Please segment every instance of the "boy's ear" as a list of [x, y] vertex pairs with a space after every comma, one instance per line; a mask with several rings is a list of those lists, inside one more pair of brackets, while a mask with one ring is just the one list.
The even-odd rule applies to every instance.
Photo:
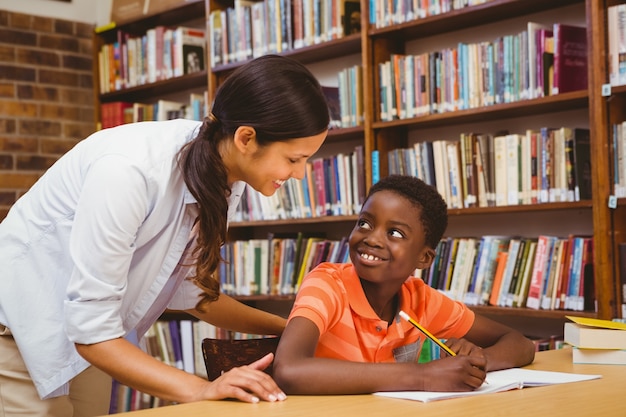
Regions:
[[419, 269], [425, 269], [431, 266], [436, 254], [435, 250], [429, 247], [425, 247], [419, 256], [417, 261], [417, 265], [416, 268]]
[[256, 141], [256, 132], [254, 128], [249, 126], [240, 126], [235, 131], [233, 140], [235, 145], [239, 151], [243, 153], [247, 153], [254, 152], [257, 146]]

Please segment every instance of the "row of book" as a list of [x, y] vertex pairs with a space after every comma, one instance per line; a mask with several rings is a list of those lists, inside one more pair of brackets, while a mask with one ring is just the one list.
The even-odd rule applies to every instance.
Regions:
[[431, 142], [418, 142], [409, 148], [400, 148], [387, 153], [389, 173], [415, 176], [436, 187], [450, 208], [464, 208], [579, 201], [591, 198], [591, 176], [590, 135], [588, 129], [564, 127], [558, 128], [543, 127], [537, 130], [528, 129], [525, 134], [485, 134], [463, 133], [459, 140], [439, 140]]
[[220, 275], [223, 293], [234, 295], [291, 295], [297, 292], [305, 275], [316, 266], [323, 262], [345, 263], [349, 261], [347, 238], [343, 238], [339, 240], [327, 239], [318, 235], [304, 234], [300, 232], [295, 235], [289, 236], [275, 235], [271, 232], [266, 239], [253, 239], [229, 242], [222, 247], [222, 256], [225, 261], [220, 266]]
[[177, 101], [160, 99], [153, 103], [145, 103], [120, 101], [101, 103], [101, 127], [104, 128], [114, 127], [123, 124], [144, 121], [159, 121], [183, 118], [194, 120], [202, 120], [207, 113], [206, 103], [207, 99], [205, 94], [195, 93], [189, 93], [189, 102], [185, 103]]
[[209, 28], [211, 36], [211, 67], [244, 61], [270, 53], [280, 53], [340, 38], [350, 34], [360, 32], [360, 0], [267, 0], [263, 1], [235, 0], [233, 6], [220, 10], [212, 10], [209, 16]]
[[443, 238], [437, 246], [435, 259], [430, 268], [415, 272], [429, 285], [468, 305], [490, 305], [504, 307], [524, 307], [534, 309], [586, 311], [594, 311], [593, 239], [589, 237], [572, 235], [566, 238], [544, 235], [533, 238], [488, 235], [481, 238]]
[[185, 75], [205, 70], [206, 44], [207, 46], [205, 29], [180, 26], [173, 28], [160, 25], [149, 29], [141, 36], [132, 35], [122, 30], [117, 30], [117, 40], [112, 43], [104, 44], [98, 53], [100, 93], [106, 93], [129, 88]]
[[369, 4], [370, 10], [370, 23], [377, 28], [381, 28], [441, 14], [450, 12], [468, 7], [486, 3], [492, 0], [424, 0], [392, 2], [381, 0], [370, 0]]
[[614, 86], [622, 85], [626, 85], [626, 4], [618, 4], [607, 8], [608, 38], [608, 48], [607, 52], [609, 61], [609, 70], [610, 84]]
[[307, 162], [305, 176], [302, 180], [290, 179], [283, 184], [272, 196], [265, 196], [248, 186], [235, 213], [234, 221], [250, 221], [288, 219], [316, 217], [331, 215], [349, 215], [358, 214], [365, 198], [365, 183], [363, 159], [364, 153], [362, 145], [357, 145], [352, 152], [333, 155], [326, 157], [316, 157]]
[[587, 85], [587, 53], [586, 28], [558, 23], [550, 26], [529, 22], [526, 30], [518, 34], [501, 36], [492, 42], [460, 43], [455, 47], [413, 55], [392, 54], [390, 60], [379, 63], [380, 103], [380, 119], [386, 121], [513, 102], [586, 89]]
[[337, 77], [337, 87], [331, 86], [322, 86], [323, 91], [328, 105], [330, 118], [329, 129], [348, 128], [363, 125], [364, 121], [363, 82], [363, 72], [361, 64], [345, 68], [338, 72]]

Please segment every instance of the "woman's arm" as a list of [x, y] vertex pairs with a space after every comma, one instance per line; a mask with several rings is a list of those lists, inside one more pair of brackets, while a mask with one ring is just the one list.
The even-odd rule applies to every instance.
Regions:
[[75, 344], [78, 353], [89, 362], [122, 383], [145, 393], [167, 400], [179, 402], [187, 402], [205, 400], [217, 400], [227, 398], [235, 398], [245, 402], [256, 402], [260, 400], [273, 401], [286, 398], [274, 381], [262, 371], [273, 359], [271, 354], [247, 366], [232, 369], [212, 382], [165, 364], [155, 359], [124, 339], [119, 338], [89, 345]]
[[313, 322], [303, 317], [294, 317], [287, 326], [281, 338], [276, 355], [273, 370], [274, 379], [283, 390], [290, 394], [359, 394], [380, 391], [411, 390], [444, 391], [468, 391], [479, 387], [485, 378], [484, 365], [484, 358], [473, 356], [460, 356], [441, 359], [427, 364], [407, 363], [365, 363], [334, 359], [318, 358], [314, 356], [319, 337], [319, 330]]
[[262, 335], [281, 335], [286, 325], [286, 319], [281, 317], [247, 305], [236, 300], [229, 296], [221, 293], [218, 300], [209, 304], [205, 312], [194, 309], [186, 310], [187, 313], [216, 326], [224, 329], [246, 333]]

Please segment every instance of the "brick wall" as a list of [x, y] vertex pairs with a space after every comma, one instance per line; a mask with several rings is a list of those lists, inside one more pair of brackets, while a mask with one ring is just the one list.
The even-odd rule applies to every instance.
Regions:
[[52, 18], [40, 17], [0, 10], [0, 221], [5, 217], [10, 207], [41, 175], [52, 164], [79, 141], [94, 131], [94, 99], [92, 61], [92, 41], [93, 25]]

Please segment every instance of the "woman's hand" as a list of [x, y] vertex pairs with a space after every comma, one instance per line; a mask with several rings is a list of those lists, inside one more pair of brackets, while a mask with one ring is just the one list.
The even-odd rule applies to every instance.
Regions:
[[256, 403], [262, 400], [271, 402], [284, 400], [287, 397], [270, 376], [262, 371], [273, 362], [273, 354], [271, 352], [262, 358], [250, 364], [232, 369], [226, 372], [209, 384], [205, 393], [201, 397], [208, 399], [216, 400], [228, 398], [233, 398], [250, 403]]

